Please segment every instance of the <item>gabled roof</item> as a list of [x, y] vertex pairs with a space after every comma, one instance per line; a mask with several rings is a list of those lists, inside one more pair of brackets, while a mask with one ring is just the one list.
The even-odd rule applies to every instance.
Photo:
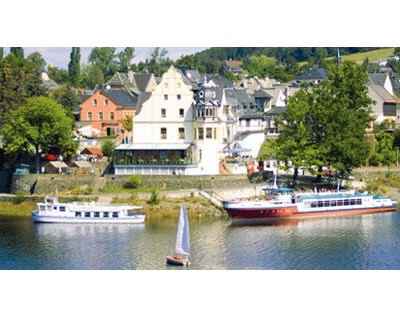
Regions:
[[152, 74], [143, 74], [135, 73], [133, 76], [135, 82], [137, 87], [140, 91], [145, 91], [146, 88], [151, 78]]
[[103, 157], [103, 154], [99, 148], [86, 148], [80, 153], [82, 154], [86, 154], [93, 155], [97, 156], [101, 158]]
[[242, 119], [262, 119], [264, 118], [264, 114], [263, 112], [253, 111], [245, 111], [244, 113], [239, 116], [239, 120]]
[[230, 88], [234, 87], [235, 85], [236, 84], [232, 81], [222, 76], [218, 75], [213, 75], [215, 76], [210, 76], [210, 80], [211, 80], [217, 85], [221, 87]]
[[87, 161], [72, 161], [71, 166], [75, 166], [79, 168], [90, 168], [93, 166]]
[[123, 106], [124, 107], [136, 107], [138, 102], [139, 96], [136, 94], [130, 94], [124, 90], [123, 89], [119, 90], [107, 89], [101, 89], [102, 92], [107, 95], [112, 99], [119, 105]]
[[271, 99], [272, 97], [272, 96], [268, 94], [268, 93], [263, 90], [258, 90], [254, 92], [253, 95], [254, 98], [264, 98]]
[[266, 116], [277, 115], [286, 111], [287, 107], [280, 107], [272, 106], [270, 110], [265, 113]]
[[254, 99], [253, 97], [248, 95], [245, 90], [225, 89], [225, 95], [227, 103], [228, 104], [234, 106], [240, 106], [254, 104]]
[[226, 66], [231, 67], [238, 67], [242, 65], [244, 63], [240, 60], [226, 60], [225, 63]]
[[148, 100], [151, 97], [152, 93], [150, 92], [142, 92], [139, 96], [139, 98], [137, 104], [138, 104], [137, 107], [135, 115], [138, 115], [140, 112], [142, 108], [142, 104]]
[[385, 83], [387, 75], [386, 73], [372, 73], [368, 75], [369, 78], [372, 83], [377, 86], [381, 86], [383, 87]]
[[328, 79], [327, 75], [328, 71], [326, 69], [322, 68], [314, 68], [302, 74], [298, 75], [295, 79], [296, 80], [323, 80]]

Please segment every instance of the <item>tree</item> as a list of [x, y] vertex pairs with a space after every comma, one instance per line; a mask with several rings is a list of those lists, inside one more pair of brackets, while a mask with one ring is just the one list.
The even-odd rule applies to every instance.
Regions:
[[27, 99], [25, 104], [11, 113], [9, 121], [4, 125], [2, 131], [3, 141], [5, 144], [5, 149], [7, 153], [32, 150], [35, 151], [37, 172], [40, 170], [40, 158], [42, 153], [62, 154], [67, 157], [75, 153], [78, 144], [72, 140], [72, 127], [71, 120], [66, 114], [62, 106], [53, 100], [46, 97], [41, 96]]
[[277, 62], [277, 60], [273, 57], [268, 57], [264, 55], [260, 55], [262, 56], [250, 56], [247, 63], [245, 63], [245, 67], [247, 71], [250, 76], [256, 76], [260, 78], [265, 78], [263, 77], [268, 76], [270, 77], [274, 74]]
[[113, 156], [115, 145], [111, 140], [106, 140], [101, 147], [101, 150], [104, 155], [108, 157], [108, 161]]
[[82, 70], [82, 78], [81, 85], [86, 88], [92, 89], [97, 85], [101, 84], [100, 85], [105, 83], [105, 80], [103, 72], [99, 66], [97, 65], [87, 64], [89, 65], [83, 65]]
[[281, 132], [279, 136], [276, 140], [271, 140], [263, 145], [264, 151], [260, 159], [273, 158], [284, 163], [283, 169], [287, 170], [292, 166], [294, 169], [293, 182], [295, 182], [298, 174], [299, 167], [312, 167], [316, 153], [310, 141], [312, 138], [312, 129], [310, 125], [310, 118], [309, 116], [311, 105], [314, 101], [314, 96], [306, 91], [308, 90], [304, 87], [294, 95], [289, 98], [287, 110], [278, 120], [278, 124], [281, 128]]
[[116, 48], [112, 47], [95, 47], [91, 52], [88, 59], [91, 64], [98, 66], [101, 70], [104, 76], [105, 81], [109, 80], [115, 73], [117, 69], [116, 61], [114, 61]]
[[40, 73], [41, 71], [45, 70], [46, 62], [42, 56], [39, 52], [34, 52], [27, 57], [27, 60], [31, 62], [34, 69], [36, 73]]
[[81, 58], [80, 51], [80, 47], [73, 47], [70, 56], [70, 61], [68, 65], [68, 69], [69, 77], [71, 84], [75, 87], [79, 87], [80, 83], [80, 56]]
[[347, 172], [365, 162], [368, 156], [368, 147], [364, 140], [368, 124], [372, 119], [370, 115], [370, 106], [373, 102], [368, 96], [367, 83], [368, 77], [361, 67], [357, 67], [354, 63], [347, 61], [337, 67], [332, 65], [329, 67], [328, 80], [324, 81], [310, 89], [303, 88], [289, 99], [287, 110], [279, 125], [281, 133], [277, 141], [276, 148], [272, 148], [276, 157], [285, 162], [291, 162], [295, 168], [300, 165], [311, 168], [317, 172], [319, 182], [323, 166], [332, 166], [339, 171]]
[[7, 57], [0, 61], [0, 126], [6, 122], [9, 112], [15, 109], [20, 105], [23, 104], [25, 99], [28, 95], [24, 87], [24, 82], [26, 77], [26, 73], [20, 64], [17, 64], [17, 60], [14, 55], [10, 54]]
[[14, 54], [15, 57], [20, 58], [24, 58], [24, 51], [22, 47], [11, 47], [10, 49], [10, 53]]
[[390, 165], [395, 161], [396, 157], [396, 153], [393, 149], [394, 141], [394, 137], [390, 134], [383, 131], [379, 131], [375, 136], [376, 143], [374, 145], [374, 151], [373, 155], [370, 159], [371, 164], [379, 165], [383, 164], [384, 165]]
[[118, 70], [121, 72], [125, 72], [125, 73], [131, 70], [131, 63], [135, 56], [134, 55], [135, 49], [132, 47], [126, 47], [125, 49], [118, 54], [119, 62], [119, 66]]
[[0, 61], [3, 57], [4, 51], [4, 48], [2, 47], [0, 47]]
[[62, 84], [69, 83], [70, 79], [69, 78], [69, 74], [67, 70], [63, 69], [59, 69], [56, 67], [49, 65], [47, 72], [48, 72], [48, 76], [58, 84]]

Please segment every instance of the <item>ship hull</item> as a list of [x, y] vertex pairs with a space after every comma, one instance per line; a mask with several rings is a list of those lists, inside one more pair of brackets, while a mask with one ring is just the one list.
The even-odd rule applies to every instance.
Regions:
[[82, 217], [78, 218], [65, 216], [66, 217], [57, 216], [53, 216], [39, 215], [37, 211], [32, 211], [32, 217], [35, 222], [44, 223], [74, 223], [107, 224], [112, 224], [116, 223], [123, 224], [139, 224], [145, 222], [145, 214], [141, 214], [133, 216], [130, 218], [88, 218]]
[[347, 216], [352, 215], [358, 215], [375, 213], [396, 211], [397, 207], [395, 204], [395, 206], [381, 207], [376, 207], [353, 209], [327, 210], [323, 210], [304, 212], [299, 212], [296, 206], [292, 207], [269, 208], [251, 209], [233, 209], [225, 208], [228, 214], [234, 222], [243, 221], [254, 221], [294, 219], [325, 217]]

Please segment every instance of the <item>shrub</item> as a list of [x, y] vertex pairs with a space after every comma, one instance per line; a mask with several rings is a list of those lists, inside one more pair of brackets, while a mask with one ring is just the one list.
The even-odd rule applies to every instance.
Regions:
[[109, 158], [113, 156], [114, 148], [115, 146], [113, 141], [108, 140], [106, 141], [105, 141], [101, 147], [101, 150], [103, 154]]
[[158, 198], [158, 193], [154, 188], [151, 193], [151, 196], [149, 201], [147, 202], [151, 205], [158, 205], [160, 201]]
[[141, 184], [142, 183], [142, 179], [140, 175], [131, 175], [128, 180], [124, 185], [125, 188], [134, 189], [138, 188]]
[[22, 203], [25, 199], [26, 192], [20, 190], [16, 192], [15, 197], [15, 202], [18, 204]]

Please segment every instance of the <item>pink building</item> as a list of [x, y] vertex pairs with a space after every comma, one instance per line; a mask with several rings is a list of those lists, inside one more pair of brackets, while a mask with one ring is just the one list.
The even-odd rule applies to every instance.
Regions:
[[120, 120], [127, 115], [134, 117], [138, 100], [137, 96], [122, 90], [102, 89], [104, 88], [98, 90], [90, 97], [80, 105], [80, 121], [90, 123], [91, 126], [101, 131], [106, 135], [110, 136], [119, 135], [122, 127]]

